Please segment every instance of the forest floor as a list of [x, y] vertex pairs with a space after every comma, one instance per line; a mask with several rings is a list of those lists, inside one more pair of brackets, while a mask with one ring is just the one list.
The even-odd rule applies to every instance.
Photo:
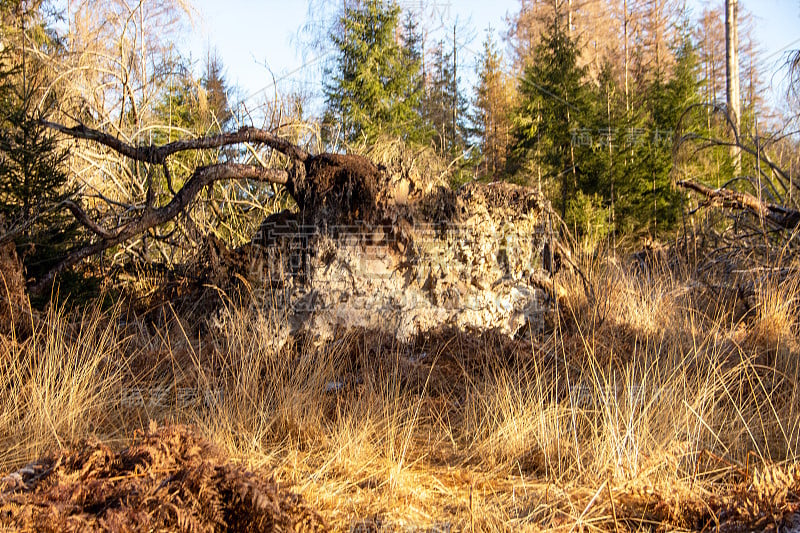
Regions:
[[[230, 304], [201, 323], [166, 304], [146, 314], [134, 314], [127, 302], [96, 303], [74, 309], [53, 304], [36, 319], [32, 336], [0, 335], [0, 403], [0, 528], [133, 530], [536, 531], [705, 530], [728, 531], [765, 530], [800, 531], [800, 333], [798, 325], [800, 282], [782, 284], [752, 277], [746, 297], [734, 284], [713, 282], [657, 266], [635, 269], [610, 256], [581, 259], [596, 299], [590, 303], [578, 279], [561, 279], [563, 286], [574, 287], [540, 325], [514, 337], [442, 328], [401, 344], [385, 333], [348, 330], [326, 344], [299, 337], [278, 346], [273, 320], [264, 310]], [[142, 292], [159, 290], [140, 280]]]

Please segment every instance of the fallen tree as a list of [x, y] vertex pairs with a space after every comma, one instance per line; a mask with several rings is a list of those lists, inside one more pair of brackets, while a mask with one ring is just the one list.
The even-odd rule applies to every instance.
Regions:
[[712, 188], [694, 181], [682, 180], [677, 182], [678, 186], [697, 192], [705, 196], [710, 203], [719, 205], [726, 208], [745, 210], [776, 228], [784, 230], [796, 230], [800, 225], [800, 211], [781, 205], [764, 202], [752, 195], [745, 192], [736, 191], [723, 188]]
[[[368, 219], [374, 218], [375, 184], [378, 169], [366, 159], [355, 155], [325, 154], [315, 156], [270, 132], [250, 127], [244, 127], [236, 132], [195, 139], [178, 141], [160, 146], [133, 146], [103, 132], [80, 125], [68, 127], [52, 122], [44, 122], [48, 127], [74, 138], [98, 142], [133, 160], [162, 167], [172, 199], [163, 206], [156, 206], [157, 184], [152, 178], [147, 181], [146, 203], [134, 210], [138, 214], [116, 227], [108, 228], [93, 219], [78, 202], [71, 200], [61, 202], [60, 207], [69, 210], [79, 222], [95, 236], [94, 241], [72, 251], [28, 288], [34, 293], [41, 293], [51, 285], [56, 275], [83, 260], [174, 219], [185, 210], [202, 189], [217, 181], [228, 180], [252, 180], [285, 185], [302, 212], [325, 210], [336, 220], [351, 215]], [[222, 163], [199, 167], [178, 191], [173, 190], [172, 181], [166, 162], [168, 157], [185, 151], [218, 148], [240, 143], [263, 144], [286, 155], [291, 162], [287, 170], [234, 163]]]
[[[562, 265], [576, 272], [568, 251], [555, 239], [560, 224], [544, 198], [534, 189], [506, 183], [472, 183], [453, 191], [447, 182], [446, 171], [432, 172], [424, 165], [377, 157], [379, 164], [364, 156], [326, 153], [313, 154], [269, 131], [246, 127], [235, 132], [153, 146], [135, 146], [81, 124], [71, 127], [46, 121], [48, 127], [69, 137], [98, 143], [134, 161], [145, 164], [147, 178], [142, 205], [117, 204], [104, 198], [105, 203], [127, 214], [120, 218], [107, 217], [102, 221], [77, 199], [62, 201], [58, 207], [70, 212], [91, 238], [70, 251], [52, 269], [28, 286], [33, 293], [42, 293], [53, 285], [57, 275], [87, 258], [134, 239], [187, 215], [202, 189], [222, 180], [266, 182], [283, 186], [297, 207], [268, 216], [250, 243], [235, 249], [209, 235], [197, 258], [199, 287], [227, 291], [236, 280], [243, 280], [252, 299], [275, 312], [287, 333], [308, 329], [323, 337], [330, 337], [338, 327], [386, 327], [403, 339], [446, 323], [463, 328], [498, 329], [512, 335], [528, 324], [540, 327], [548, 303], [564, 303], [569, 290], [563, 283], [582, 283], [589, 297], [589, 288], [583, 276], [560, 281], [551, 275]], [[175, 187], [167, 165], [169, 158], [183, 152], [242, 144], [265, 147], [281, 155], [275, 168], [228, 161], [196, 168], [180, 187]], [[162, 169], [163, 180], [155, 179], [155, 169]], [[195, 293], [189, 300], [202, 301]]]
[[[686, 253], [691, 249], [706, 267], [728, 276], [735, 272], [740, 273], [757, 270], [782, 272], [800, 246], [800, 211], [797, 200], [800, 184], [792, 170], [795, 166], [786, 154], [792, 150], [792, 138], [797, 132], [785, 131], [749, 131], [741, 129], [724, 105], [695, 104], [686, 109], [677, 126], [673, 157], [678, 173], [689, 176], [697, 174], [698, 170], [690, 167], [699, 154], [706, 152], [735, 150], [742, 158], [741, 166], [734, 166], [733, 174], [714, 178], [722, 183], [716, 187], [709, 186], [696, 179], [677, 180], [676, 185], [699, 196], [696, 209], [691, 210], [690, 215], [705, 207], [719, 207], [723, 209], [707, 211], [706, 216], [692, 220], [692, 234], [684, 237], [693, 240]], [[713, 118], [722, 129], [716, 133], [692, 127], [693, 120], [702, 119], [702, 125]]]

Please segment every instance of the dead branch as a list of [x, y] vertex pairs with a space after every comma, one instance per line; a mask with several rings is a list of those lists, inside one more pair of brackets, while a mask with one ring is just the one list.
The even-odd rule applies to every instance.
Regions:
[[[762, 164], [769, 168], [778, 178], [782, 185], [787, 191], [790, 186], [797, 186], [788, 173], [774, 162], [759, 143], [759, 138], [755, 138], [755, 146], [750, 146], [745, 142], [725, 106], [721, 104], [711, 104], [699, 103], [688, 106], [679, 119], [678, 124], [678, 130], [682, 130], [684, 121], [695, 110], [708, 108], [715, 114], [723, 117], [733, 134], [733, 140], [731, 141], [704, 136], [694, 132], [687, 132], [678, 136], [678, 140], [673, 147], [673, 160], [681, 147], [688, 143], [698, 141], [704, 143], [704, 148], [716, 146], [727, 147], [735, 147], [754, 157], [759, 158]], [[768, 177], [764, 171], [760, 171], [763, 176]]]
[[[40, 293], [50, 285], [59, 273], [87, 258], [145, 233], [185, 212], [202, 189], [214, 182], [222, 180], [251, 180], [284, 185], [302, 212], [310, 216], [319, 216], [328, 223], [358, 220], [373, 222], [377, 217], [377, 181], [381, 170], [367, 159], [359, 156], [338, 154], [320, 154], [315, 156], [269, 131], [245, 126], [236, 132], [172, 142], [167, 144], [136, 146], [103, 132], [80, 124], [70, 127], [42, 120], [43, 125], [70, 137], [99, 143], [132, 160], [164, 167], [167, 187], [172, 194], [171, 201], [160, 207], [156, 204], [153, 178], [149, 175], [145, 189], [146, 199], [142, 206], [121, 206], [128, 214], [116, 227], [108, 228], [96, 221], [75, 201], [62, 202], [58, 207], [69, 209], [78, 222], [92, 233], [95, 240], [70, 252], [53, 269], [31, 284], [30, 291]], [[171, 177], [166, 166], [167, 157], [180, 152], [216, 148], [240, 143], [260, 144], [282, 153], [291, 160], [286, 170], [270, 169], [251, 165], [228, 163], [199, 167], [179, 190], [173, 192]]]
[[131, 159], [142, 162], [156, 164], [163, 164], [169, 156], [183, 151], [218, 148], [234, 144], [242, 143], [263, 144], [281, 152], [293, 159], [304, 162], [310, 158], [310, 153], [268, 131], [251, 127], [244, 127], [235, 132], [200, 138], [176, 141], [160, 146], [136, 146], [126, 143], [111, 135], [85, 126], [81, 124], [71, 127], [67, 127], [57, 123], [42, 120], [43, 125], [74, 138], [94, 141], [106, 146]]
[[677, 182], [677, 185], [704, 195], [707, 199], [728, 208], [742, 209], [750, 212], [780, 229], [792, 230], [800, 227], [800, 211], [775, 204], [762, 202], [757, 198], [747, 193], [723, 189], [714, 189], [693, 181], [683, 180]]
[[60, 203], [62, 206], [67, 208], [80, 223], [94, 233], [102, 238], [107, 239], [112, 238], [113, 234], [96, 222], [90, 218], [84, 210], [74, 202], [70, 200], [66, 200]]
[[156, 226], [169, 221], [185, 210], [190, 203], [203, 188], [217, 181], [226, 180], [240, 180], [244, 179], [281, 184], [286, 184], [290, 178], [286, 171], [277, 169], [268, 169], [239, 164], [225, 163], [196, 168], [193, 174], [185, 184], [175, 195], [170, 202], [162, 207], [144, 209], [138, 217], [112, 230], [105, 229], [95, 222], [74, 202], [66, 202], [62, 205], [69, 209], [77, 219], [99, 237], [98, 241], [81, 247], [73, 251], [29, 288], [35, 294], [43, 292], [53, 281], [56, 275], [83, 260], [116, 245], [141, 234]]

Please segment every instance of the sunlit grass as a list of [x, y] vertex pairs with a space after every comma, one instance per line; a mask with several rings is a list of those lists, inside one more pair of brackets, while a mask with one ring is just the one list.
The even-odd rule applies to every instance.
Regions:
[[590, 301], [578, 280], [564, 279], [571, 291], [551, 329], [526, 341], [440, 330], [404, 346], [385, 333], [351, 331], [322, 346], [300, 337], [281, 347], [286, 324], [270, 310], [227, 306], [204, 336], [169, 308], [150, 320], [122, 318], [120, 305], [107, 312], [91, 307], [78, 314], [53, 305], [27, 340], [3, 338], [0, 348], [0, 381], [5, 390], [0, 428], [2, 470], [17, 468], [48, 450], [92, 436], [122, 446], [135, 429], [146, 427], [149, 419], [192, 424], [234, 458], [290, 484], [339, 531], [358, 525], [380, 528], [418, 527], [492, 531], [584, 527], [614, 530], [620, 514], [636, 507], [630, 498], [665, 498], [679, 509], [690, 509], [691, 498], [712, 492], [746, 470], [797, 459], [800, 424], [798, 377], [797, 285], [757, 281], [750, 312], [740, 313], [730, 301], [707, 305], [712, 296], [698, 283], [671, 275], [628, 270], [615, 261], [597, 258], [584, 262], [595, 300]]

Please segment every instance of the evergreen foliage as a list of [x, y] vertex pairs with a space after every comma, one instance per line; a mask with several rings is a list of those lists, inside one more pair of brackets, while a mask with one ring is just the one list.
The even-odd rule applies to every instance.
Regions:
[[440, 42], [434, 50], [425, 94], [424, 117], [432, 132], [432, 144], [438, 153], [452, 157], [458, 157], [464, 150], [468, 134], [467, 120], [468, 116], [468, 102], [459, 89], [459, 81], [452, 51], [446, 51], [444, 42]]
[[[585, 67], [580, 66], [580, 47], [567, 31], [563, 16], [557, 10], [549, 21], [519, 82], [519, 101], [514, 120], [515, 134], [508, 166], [512, 179], [539, 184], [559, 209], [567, 224], [578, 233], [601, 238], [610, 232], [658, 235], [676, 228], [683, 207], [680, 194], [673, 187], [672, 146], [679, 120], [687, 108], [700, 101], [696, 54], [686, 31], [673, 53], [674, 63], [671, 69], [646, 70], [636, 60], [633, 81], [635, 90], [627, 103], [612, 63], [608, 60], [601, 66], [595, 80], [590, 78]], [[682, 128], [698, 126], [683, 122]]]
[[17, 28], [3, 28], [5, 35], [14, 34], [17, 38], [0, 53], [0, 219], [4, 219], [9, 233], [0, 234], [0, 240], [13, 239], [21, 253], [29, 275], [34, 277], [49, 268], [75, 241], [78, 235], [77, 226], [72, 217], [65, 213], [59, 204], [70, 196], [66, 167], [68, 152], [58, 144], [54, 136], [41, 122], [58, 103], [56, 96], [52, 91], [44, 91], [43, 86], [47, 80], [46, 68], [31, 57], [27, 57], [22, 42], [51, 51], [58, 46], [37, 16], [37, 9], [25, 10], [23, 4], [15, 2], [4, 2], [0, 7], [4, 11], [2, 20], [9, 20], [8, 15], [16, 15]]
[[[208, 135], [229, 131], [236, 126], [229, 99], [236, 89], [230, 86], [224, 75], [224, 65], [216, 54], [212, 53], [208, 56], [203, 77], [195, 78], [189, 65], [184, 63], [175, 65], [174, 81], [161, 96], [161, 100], [154, 108], [159, 125], [153, 137], [159, 145], [185, 138], [187, 132], [194, 136]], [[221, 238], [232, 241], [236, 232], [229, 227], [228, 221], [245, 219], [238, 202], [249, 195], [263, 196], [262, 192], [269, 187], [264, 184], [217, 182], [206, 188], [205, 198], [215, 221], [201, 220]], [[194, 168], [226, 161], [232, 161], [244, 155], [242, 149], [226, 148], [189, 151], [173, 155], [166, 164], [174, 190], [180, 189]], [[162, 197], [162, 202], [172, 197], [163, 166], [154, 166], [147, 171], [161, 183], [158, 189]], [[260, 217], [264, 214], [253, 212], [249, 216]]]
[[207, 130], [224, 131], [233, 120], [234, 116], [229, 103], [229, 96], [230, 88], [224, 74], [223, 64], [217, 54], [209, 54], [206, 64], [206, 71], [201, 81], [198, 93], [199, 107], [201, 114], [201, 121], [208, 125]]
[[[676, 62], [671, 76], [667, 81], [659, 74], [644, 89], [638, 112], [632, 113], [628, 120], [628, 130], [634, 133], [624, 147], [626, 153], [620, 154], [626, 172], [618, 183], [618, 229], [628, 232], [647, 231], [651, 236], [673, 229], [679, 221], [682, 208], [681, 196], [672, 184], [672, 147], [679, 120], [688, 107], [700, 101], [696, 54], [689, 38], [685, 37], [684, 41], [676, 53]], [[683, 123], [682, 128], [691, 128], [691, 124]]]
[[396, 38], [399, 32], [400, 8], [394, 3], [388, 3], [382, 0], [366, 0], [354, 6], [346, 6], [339, 20], [340, 31], [332, 33], [330, 37], [337, 51], [334, 67], [327, 70], [324, 90], [326, 109], [323, 121], [330, 131], [338, 131], [344, 140], [351, 143], [373, 141], [383, 134], [410, 140], [419, 138], [420, 62]]
[[426, 74], [424, 70], [424, 39], [418, 23], [412, 13], [406, 13], [402, 26], [403, 43], [402, 52], [405, 57], [404, 64], [408, 75], [410, 79], [404, 97], [404, 105], [409, 106], [412, 112], [408, 116], [411, 122], [406, 132], [406, 141], [415, 143], [424, 144], [430, 141], [431, 132], [424, 119], [425, 93]]
[[585, 82], [586, 69], [578, 64], [579, 52], [575, 40], [568, 34], [562, 14], [556, 11], [548, 22], [548, 26], [540, 41], [535, 48], [533, 61], [525, 70], [519, 84], [519, 103], [514, 120], [515, 131], [509, 167], [518, 180], [534, 184], [540, 183], [543, 189], [550, 193], [561, 214], [565, 217], [568, 204], [578, 188], [580, 151], [588, 148], [575, 142], [573, 132], [587, 125], [589, 96]]

